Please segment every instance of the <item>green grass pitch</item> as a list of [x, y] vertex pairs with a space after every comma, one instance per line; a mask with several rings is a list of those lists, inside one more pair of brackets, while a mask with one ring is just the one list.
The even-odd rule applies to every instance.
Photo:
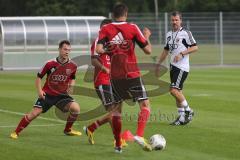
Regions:
[[[186, 126], [174, 127], [169, 125], [172, 116], [176, 114], [175, 102], [169, 94], [150, 98], [152, 111], [152, 114], [157, 115], [156, 119], [152, 118], [148, 124], [145, 133], [145, 137], [148, 138], [152, 135], [158, 133], [162, 134], [167, 139], [167, 146], [165, 150], [161, 151], [145, 152], [135, 143], [129, 143], [129, 146], [124, 149], [122, 154], [115, 154], [113, 148], [113, 137], [108, 124], [96, 130], [95, 137], [96, 145], [89, 145], [85, 136], [77, 137], [69, 137], [63, 135], [64, 122], [57, 121], [53, 108], [47, 113], [40, 116], [45, 118], [35, 119], [21, 134], [18, 140], [9, 139], [9, 135], [14, 129], [22, 116], [16, 113], [24, 113], [31, 110], [33, 104], [37, 96], [34, 85], [35, 72], [0, 72], [0, 115], [1, 119], [0, 124], [0, 160], [33, 160], [52, 159], [65, 160], [94, 159], [150, 159], [173, 160], [187, 160], [185, 159], [198, 160], [202, 159], [209, 160], [238, 160], [240, 157], [239, 147], [240, 137], [240, 112], [239, 108], [240, 104], [240, 72], [239, 68], [213, 68], [209, 69], [203, 68], [201, 69], [192, 69], [192, 70], [185, 84], [184, 92], [187, 98], [189, 103], [195, 111], [196, 115], [192, 123]], [[138, 106], [129, 106], [125, 104], [123, 110], [123, 130], [128, 129], [134, 133], [136, 129], [136, 114], [138, 111]], [[74, 96], [81, 106], [81, 111], [84, 112], [90, 109], [99, 103], [98, 99], [94, 99], [86, 96]], [[77, 84], [83, 86], [92, 87], [92, 84], [83, 82], [83, 73], [79, 71], [78, 75]], [[81, 130], [84, 125], [88, 124], [92, 121], [85, 121], [81, 122], [77, 122], [73, 128]], [[168, 73], [162, 79], [168, 82]], [[164, 116], [158, 118], [159, 112]], [[131, 119], [125, 115], [132, 115]]]

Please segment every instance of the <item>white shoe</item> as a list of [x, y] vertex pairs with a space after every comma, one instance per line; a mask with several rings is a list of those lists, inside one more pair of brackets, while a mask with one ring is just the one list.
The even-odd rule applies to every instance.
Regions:
[[120, 147], [115, 147], [114, 150], [115, 148], [115, 153], [121, 154], [122, 152], [122, 148]]
[[134, 136], [134, 141], [140, 145], [144, 151], [152, 151], [152, 148], [150, 144], [148, 144], [146, 140], [142, 137], [138, 136]]

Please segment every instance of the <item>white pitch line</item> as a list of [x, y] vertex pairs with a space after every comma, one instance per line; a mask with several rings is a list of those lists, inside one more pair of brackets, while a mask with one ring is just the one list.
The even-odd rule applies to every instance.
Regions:
[[209, 94], [201, 93], [199, 94], [194, 94], [191, 96], [202, 97], [208, 97], [213, 95]]
[[[31, 127], [48, 127], [53, 126], [64, 125], [62, 124], [43, 124], [41, 125], [31, 125]], [[3, 126], [0, 126], [0, 128], [14, 128], [17, 126], [15, 125], [7, 125]]]
[[[11, 114], [24, 116], [25, 114], [26, 113], [17, 112], [6, 110], [0, 109], [0, 112], [5, 113]], [[54, 122], [65, 123], [64, 121], [56, 119], [41, 117], [42, 116], [38, 116], [37, 119], [40, 119]]]

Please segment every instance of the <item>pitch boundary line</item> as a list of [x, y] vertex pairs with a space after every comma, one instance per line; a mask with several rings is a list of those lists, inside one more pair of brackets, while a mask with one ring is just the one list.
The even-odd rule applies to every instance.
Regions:
[[[21, 112], [16, 112], [8, 110], [0, 109], [0, 112], [5, 113], [16, 115], [24, 116], [26, 114]], [[62, 124], [66, 122], [61, 120], [51, 118], [47, 118], [40, 116], [38, 116], [37, 119], [40, 119], [49, 121], [62, 123]]]
[[[64, 125], [62, 124], [47, 124], [33, 125], [31, 124], [30, 128], [31, 127], [46, 127], [55, 126]], [[0, 126], [0, 128], [14, 128], [17, 126], [15, 125], [3, 125], [5, 126]]]

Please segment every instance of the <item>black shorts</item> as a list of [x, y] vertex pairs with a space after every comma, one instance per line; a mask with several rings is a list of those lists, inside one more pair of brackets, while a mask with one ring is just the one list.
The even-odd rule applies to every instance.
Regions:
[[102, 102], [102, 104], [106, 107], [111, 106], [114, 102], [113, 94], [111, 85], [101, 85], [95, 88], [95, 89], [98, 95], [98, 96]]
[[61, 95], [55, 96], [47, 94], [45, 95], [45, 99], [38, 98], [38, 99], [35, 104], [34, 107], [42, 108], [42, 113], [45, 113], [46, 112], [54, 105], [62, 111], [64, 112], [68, 112], [69, 111], [65, 108], [67, 104], [71, 103], [69, 102], [74, 102], [74, 100], [71, 96], [67, 95]]
[[186, 79], [188, 75], [188, 72], [182, 70], [172, 65], [170, 65], [170, 75], [171, 83], [170, 87], [173, 88], [177, 88], [175, 89], [182, 90], [183, 88], [183, 84]]
[[134, 102], [148, 99], [146, 90], [140, 77], [136, 78], [130, 79], [125, 79], [111, 80], [114, 95], [115, 103], [118, 103], [124, 101], [122, 100], [133, 99]]

